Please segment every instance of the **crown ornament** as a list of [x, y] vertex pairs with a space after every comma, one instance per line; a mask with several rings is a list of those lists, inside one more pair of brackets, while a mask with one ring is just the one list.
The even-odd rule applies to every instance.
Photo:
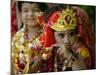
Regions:
[[60, 17], [57, 19], [55, 23], [52, 23], [54, 24], [50, 27], [54, 30], [57, 31], [63, 31], [71, 29], [75, 29], [77, 25], [77, 20], [75, 14], [76, 16], [76, 14], [71, 7], [70, 9], [68, 5], [67, 8], [60, 13]]

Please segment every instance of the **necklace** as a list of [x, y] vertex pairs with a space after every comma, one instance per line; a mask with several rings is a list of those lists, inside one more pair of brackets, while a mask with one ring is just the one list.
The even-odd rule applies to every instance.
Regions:
[[28, 29], [26, 29], [25, 25], [24, 28], [21, 29], [19, 33], [18, 31], [16, 38], [15, 36], [14, 44], [15, 48], [14, 46], [14, 50], [19, 51], [15, 53], [15, 56], [16, 56], [14, 60], [15, 65], [18, 65], [15, 67], [19, 70], [17, 71], [21, 70], [22, 73], [28, 73], [29, 67], [29, 66], [31, 62], [30, 60], [33, 58], [32, 55], [33, 54], [34, 55], [35, 53], [35, 56], [38, 52], [36, 51], [40, 49], [38, 48], [39, 49], [34, 48], [38, 45], [38, 47], [40, 42], [39, 39], [40, 35], [41, 36], [43, 31], [42, 30], [38, 30], [37, 32], [32, 39], [33, 40], [29, 40], [28, 35]]
[[31, 58], [35, 58], [33, 57], [36, 56], [39, 54], [40, 55], [42, 47], [41, 41], [39, 39], [41, 36], [43, 31], [42, 30], [38, 30], [37, 32], [31, 40], [29, 40], [28, 35], [28, 30], [26, 28], [26, 32], [24, 36], [26, 36], [26, 37], [25, 41], [27, 50], [29, 47], [30, 53]]

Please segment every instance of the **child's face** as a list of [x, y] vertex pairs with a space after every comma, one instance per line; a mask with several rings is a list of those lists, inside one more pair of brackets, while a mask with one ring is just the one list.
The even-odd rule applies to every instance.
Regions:
[[37, 25], [37, 16], [39, 16], [41, 11], [40, 10], [37, 4], [35, 3], [23, 3], [21, 9], [22, 10], [21, 13], [22, 20], [25, 25], [34, 27], [35, 26]]
[[54, 32], [56, 43], [60, 44], [69, 45], [73, 45], [77, 37], [77, 33], [76, 35], [75, 30], [69, 30], [65, 31], [60, 31], [56, 32], [58, 31]]

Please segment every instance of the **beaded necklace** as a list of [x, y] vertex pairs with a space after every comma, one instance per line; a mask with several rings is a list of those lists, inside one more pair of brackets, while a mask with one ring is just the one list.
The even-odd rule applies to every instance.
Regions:
[[[41, 45], [39, 40], [39, 36], [42, 34], [42, 30], [40, 30], [34, 35], [36, 36], [31, 39], [33, 40], [29, 40], [28, 35], [28, 30], [25, 26], [24, 28], [24, 32], [23, 30], [22, 35], [23, 40], [19, 42], [23, 43], [22, 44], [22, 46], [20, 47], [23, 47], [19, 49], [21, 49], [19, 55], [19, 59], [21, 59], [26, 58], [24, 60], [20, 60], [19, 62], [23, 62], [19, 65], [19, 70], [21, 65], [22, 67], [20, 68], [24, 68], [22, 70], [22, 73], [27, 73], [29, 69], [29, 65], [31, 64], [30, 58], [31, 59], [38, 54], [39, 54], [39, 52]], [[24, 62], [25, 62], [24, 66], [22, 66]], [[38, 47], [37, 48], [37, 46], [38, 46]], [[34, 61], [35, 61], [35, 60], [34, 59]], [[27, 63], [26, 64], [26, 62], [27, 62]]]

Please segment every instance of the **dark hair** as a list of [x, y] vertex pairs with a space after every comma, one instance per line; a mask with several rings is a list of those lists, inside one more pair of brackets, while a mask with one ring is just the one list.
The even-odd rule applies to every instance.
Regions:
[[48, 10], [44, 12], [44, 20], [47, 22], [49, 18], [52, 14], [53, 12], [61, 10], [65, 8], [65, 4], [59, 4], [59, 5], [49, 8]]
[[28, 3], [32, 4], [33, 3], [37, 4], [41, 11], [43, 11], [43, 12], [48, 9], [48, 7], [46, 3], [35, 2], [25, 1], [17, 1], [17, 6], [19, 11], [21, 12], [21, 8], [23, 3]]

